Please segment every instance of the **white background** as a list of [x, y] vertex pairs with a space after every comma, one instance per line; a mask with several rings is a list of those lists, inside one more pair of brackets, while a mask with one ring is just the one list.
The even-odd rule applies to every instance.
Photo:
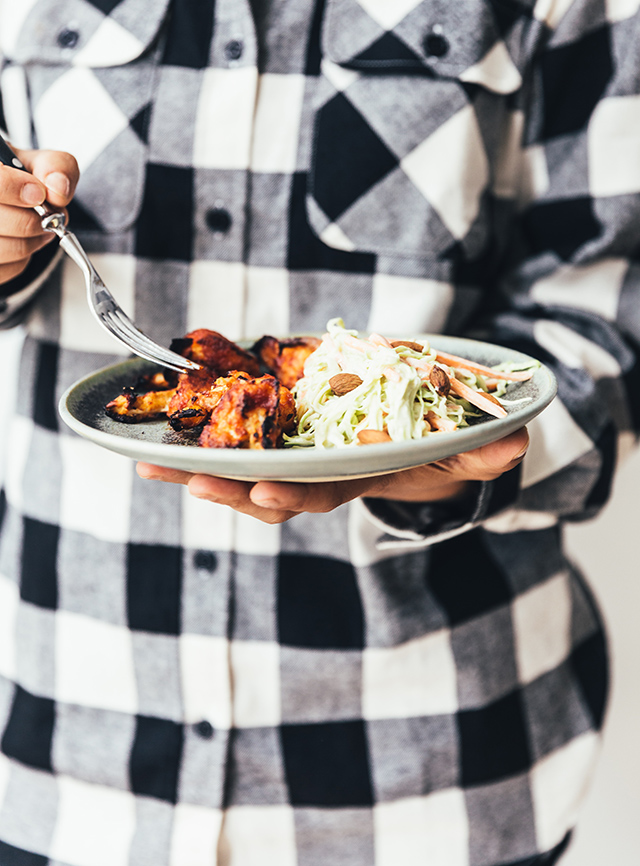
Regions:
[[591, 583], [607, 621], [613, 664], [613, 681], [601, 760], [576, 833], [575, 840], [561, 866], [636, 866], [640, 861], [640, 687], [640, 506], [640, 452], [636, 452], [619, 471], [612, 499], [602, 514], [594, 521], [569, 527], [567, 538], [570, 553]]

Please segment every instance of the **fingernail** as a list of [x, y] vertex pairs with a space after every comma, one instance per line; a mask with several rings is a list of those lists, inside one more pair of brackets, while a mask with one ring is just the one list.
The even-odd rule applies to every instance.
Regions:
[[65, 175], [59, 172], [55, 172], [46, 176], [45, 181], [47, 188], [63, 197], [68, 197], [70, 190], [70, 181]]
[[516, 460], [523, 458], [527, 451], [529, 446], [529, 442], [527, 442], [527, 444], [511, 459]]
[[45, 199], [45, 196], [40, 186], [32, 183], [28, 183], [22, 187], [21, 198], [27, 205], [32, 206], [38, 205], [43, 203]]
[[284, 507], [281, 501], [277, 499], [270, 497], [263, 498], [261, 497], [252, 497], [252, 500], [258, 507], [278, 509]]
[[136, 470], [139, 477], [144, 480], [153, 480], [158, 477], [153, 471], [148, 469], [145, 467], [137, 466]]

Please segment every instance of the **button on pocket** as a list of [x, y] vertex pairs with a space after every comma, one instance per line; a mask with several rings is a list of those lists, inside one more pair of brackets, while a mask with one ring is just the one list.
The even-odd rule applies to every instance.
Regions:
[[79, 32], [76, 30], [65, 28], [58, 33], [57, 42], [60, 47], [69, 49], [73, 49], [78, 43], [80, 36]]
[[429, 32], [424, 38], [423, 43], [425, 54], [429, 57], [441, 58], [447, 55], [449, 51], [449, 43], [445, 36], [437, 32]]
[[353, 69], [388, 74], [399, 74], [406, 71], [474, 82], [500, 93], [514, 92], [521, 84], [517, 63], [522, 53], [523, 32], [531, 20], [524, 4], [506, 3], [502, 1], [461, 3], [451, 0], [423, 0], [414, 4], [370, 4], [356, 0], [327, 0], [322, 39], [323, 55], [334, 63]]
[[[121, 66], [142, 56], [154, 41], [166, 17], [170, 0], [127, 0], [126, 23], [123, 15], [115, 25], [109, 14], [117, 2], [80, 2], [76, 0], [40, 0], [35, 4], [26, 4], [34, 9], [25, 15], [22, 2], [2, 3], [2, 27], [0, 31], [0, 48], [3, 55], [18, 64], [64, 64], [68, 63], [69, 49], [78, 47], [80, 35], [83, 41], [73, 63], [91, 68]], [[102, 26], [106, 23], [121, 29], [127, 38], [114, 38], [110, 26]]]

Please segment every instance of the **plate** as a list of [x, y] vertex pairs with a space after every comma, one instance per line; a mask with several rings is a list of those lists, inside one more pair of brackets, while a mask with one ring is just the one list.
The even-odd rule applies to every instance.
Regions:
[[[191, 472], [250, 481], [262, 480], [328, 481], [385, 474], [439, 460], [483, 445], [503, 437], [525, 425], [543, 410], [556, 395], [556, 379], [548, 368], [540, 366], [529, 381], [510, 383], [505, 398], [513, 403], [507, 406], [507, 416], [500, 419], [483, 417], [469, 427], [448, 433], [436, 432], [417, 440], [332, 448], [301, 447], [271, 450], [211, 449], [199, 447], [195, 438], [173, 432], [166, 420], [127, 425], [109, 418], [104, 411], [105, 404], [141, 375], [158, 367], [138, 357], [107, 367], [79, 380], [67, 390], [60, 400], [59, 409], [62, 419], [76, 433], [98, 445], [133, 459]], [[490, 366], [505, 362], [530, 363], [534, 360], [529, 356], [503, 347], [468, 339], [435, 335], [421, 335], [415, 339], [427, 340], [434, 348]], [[251, 346], [253, 341], [240, 341], [240, 345]]]

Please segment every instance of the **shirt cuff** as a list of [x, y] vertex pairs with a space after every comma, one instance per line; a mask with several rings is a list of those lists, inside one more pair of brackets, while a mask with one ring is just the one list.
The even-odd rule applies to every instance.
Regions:
[[0, 286], [0, 329], [6, 329], [18, 324], [29, 303], [34, 299], [55, 268], [62, 255], [56, 240], [33, 255], [26, 269], [14, 279]]
[[368, 498], [361, 499], [368, 517], [381, 531], [376, 543], [377, 549], [407, 551], [414, 549], [422, 549], [468, 531], [490, 517], [510, 507], [516, 502], [519, 492], [520, 466], [492, 481], [474, 482], [471, 491], [460, 499], [418, 503]]

